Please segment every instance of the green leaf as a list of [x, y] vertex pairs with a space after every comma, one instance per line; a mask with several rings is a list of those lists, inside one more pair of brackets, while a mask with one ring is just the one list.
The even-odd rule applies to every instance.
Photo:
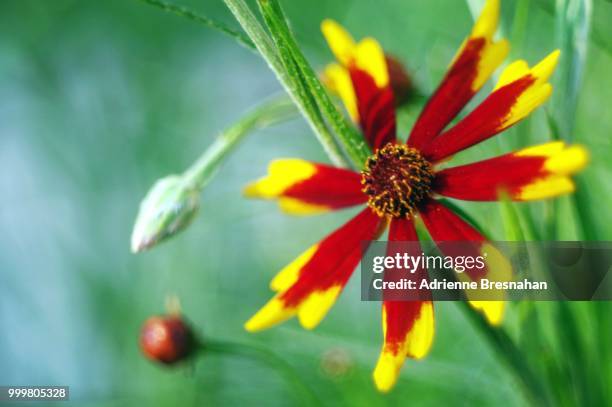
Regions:
[[255, 50], [256, 48], [254, 43], [244, 34], [229, 27], [223, 23], [197, 13], [185, 7], [172, 4], [159, 0], [138, 0], [147, 4], [161, 9], [167, 12], [172, 13], [178, 16], [183, 17], [204, 25], [208, 27], [219, 31], [233, 38], [240, 44], [250, 49]]

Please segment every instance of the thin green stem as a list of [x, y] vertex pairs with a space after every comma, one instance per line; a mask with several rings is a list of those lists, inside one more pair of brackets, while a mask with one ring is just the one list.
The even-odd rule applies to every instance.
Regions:
[[313, 69], [303, 54], [289, 27], [280, 5], [277, 0], [257, 0], [269, 30], [281, 53], [288, 53], [294, 59], [299, 71], [325, 119], [330, 124], [346, 151], [355, 166], [360, 169], [371, 152], [364, 139], [353, 126], [349, 124], [333, 102]]
[[515, 11], [511, 31], [511, 39], [512, 49], [511, 47], [512, 56], [511, 60], [518, 59], [523, 53], [524, 44], [530, 5], [530, 0], [518, 0], [515, 7]]
[[133, 252], [140, 252], [151, 248], [159, 243], [172, 237], [188, 227], [197, 214], [200, 193], [216, 172], [224, 161], [236, 148], [246, 135], [255, 130], [267, 127], [297, 117], [299, 113], [289, 98], [283, 95], [263, 103], [247, 114], [237, 122], [219, 135], [215, 140], [189, 168], [180, 175], [169, 175], [157, 180], [142, 200], [131, 237], [131, 247]]
[[243, 0], [223, 0], [244, 30], [254, 43], [260, 53], [307, 120], [330, 159], [335, 165], [346, 166], [346, 162], [340, 149], [333, 136], [329, 131], [316, 105], [310, 99], [300, 83], [300, 79], [289, 73], [287, 69], [292, 67], [282, 60], [274, 44], [248, 6]]
[[244, 138], [247, 134], [258, 129], [264, 128], [298, 117], [298, 112], [291, 100], [287, 97], [283, 95], [269, 100], [258, 106], [221, 134], [217, 138], [202, 154], [183, 175], [184, 182], [194, 189], [201, 190], [212, 177], [229, 153], [231, 153]]
[[558, 67], [554, 85], [555, 91], [552, 97], [552, 104], [560, 133], [562, 139], [571, 141], [574, 137], [573, 133], [576, 109], [585, 69], [589, 43], [588, 39], [591, 27], [592, 0], [556, 0], [555, 15], [556, 22], [555, 26], [557, 47], [561, 50], [563, 57]]
[[266, 365], [280, 374], [287, 382], [293, 386], [301, 402], [305, 405], [311, 406], [322, 404], [315, 392], [306, 384], [292, 366], [276, 355], [264, 348], [249, 344], [238, 343], [223, 341], [216, 341], [206, 340], [201, 346], [201, 352], [212, 352], [221, 355], [228, 355], [244, 357], [251, 359]]
[[492, 327], [481, 314], [472, 309], [466, 302], [462, 302], [465, 313], [484, 336], [498, 352], [495, 353], [502, 358], [512, 370], [515, 376], [522, 386], [528, 396], [535, 405], [542, 406], [552, 405], [549, 399], [548, 393], [539, 376], [527, 363], [524, 356], [504, 329], [499, 327]]
[[505, 234], [505, 240], [510, 241], [517, 241], [521, 242], [525, 241], [525, 237], [521, 225], [518, 212], [517, 212], [513, 202], [512, 203], [507, 194], [503, 194], [500, 198], [500, 208]]
[[596, 217], [591, 209], [591, 203], [594, 197], [590, 196], [590, 186], [580, 174], [576, 178], [577, 190], [572, 196], [572, 203], [576, 212], [577, 213], [583, 237], [585, 241], [597, 241], [602, 240], [597, 227], [598, 222]]
[[137, 0], [150, 5], [162, 9], [162, 10], [191, 20], [204, 25], [208, 27], [219, 31], [231, 37], [244, 46], [252, 50], [256, 49], [255, 44], [245, 34], [231, 28], [220, 22], [205, 16], [203, 16], [183, 6], [180, 6], [159, 0]]

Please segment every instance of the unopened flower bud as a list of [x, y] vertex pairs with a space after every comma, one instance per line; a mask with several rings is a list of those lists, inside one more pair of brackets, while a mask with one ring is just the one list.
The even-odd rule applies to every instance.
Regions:
[[199, 205], [199, 190], [187, 183], [180, 176], [172, 175], [159, 180], [153, 186], [141, 203], [139, 211], [131, 237], [131, 250], [136, 253], [147, 249], [182, 230], [193, 220]]
[[178, 315], [172, 315], [168, 316], [157, 316], [149, 318], [144, 324], [141, 331], [140, 344], [142, 352], [150, 359], [161, 363], [170, 365], [186, 359], [193, 354], [196, 349], [196, 339], [189, 325]]
[[400, 61], [390, 54], [385, 54], [386, 61], [390, 84], [396, 101], [396, 105], [400, 105], [407, 101], [411, 95], [413, 90], [413, 83], [407, 71]]

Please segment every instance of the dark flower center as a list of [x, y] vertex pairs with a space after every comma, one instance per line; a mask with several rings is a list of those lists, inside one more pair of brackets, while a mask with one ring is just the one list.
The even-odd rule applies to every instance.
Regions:
[[408, 217], [414, 212], [416, 205], [430, 194], [433, 175], [433, 170], [431, 164], [421, 156], [418, 150], [402, 144], [389, 143], [367, 159], [365, 168], [362, 172], [362, 191], [369, 196], [368, 206], [380, 216], [389, 215], [393, 217]]

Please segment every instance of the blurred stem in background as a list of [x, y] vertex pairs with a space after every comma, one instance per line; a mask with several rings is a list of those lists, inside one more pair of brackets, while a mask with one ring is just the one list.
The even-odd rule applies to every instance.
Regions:
[[300, 404], [307, 406], [324, 405], [316, 394], [303, 380], [293, 367], [284, 360], [266, 349], [253, 345], [223, 341], [207, 340], [201, 346], [200, 351], [204, 353], [210, 352], [224, 356], [229, 355], [233, 356], [246, 357], [271, 368], [284, 378], [295, 390], [295, 394], [299, 396], [298, 400]]
[[[565, 55], [564, 63], [560, 64], [561, 69], [557, 77], [556, 89], [553, 98], [553, 116], [555, 125], [553, 129], [559, 138], [570, 141], [581, 135], [574, 135], [575, 118], [588, 52], [588, 39], [591, 29], [592, 0], [557, 0], [555, 9], [556, 39], [559, 47]], [[577, 190], [575, 194], [568, 199], [570, 211], [579, 220], [580, 226], [581, 238], [585, 240], [599, 240], [595, 218], [589, 207], [590, 198], [588, 188], [582, 175], [576, 178]], [[562, 214], [558, 213], [558, 217], [563, 218]]]
[[198, 207], [201, 192], [217, 171], [223, 162], [244, 138], [248, 134], [256, 130], [268, 127], [298, 117], [298, 112], [291, 100], [284, 95], [272, 98], [256, 107], [222, 133], [183, 174], [166, 176], [155, 183], [141, 203], [139, 211], [132, 234], [131, 247], [133, 252], [141, 252], [172, 236], [185, 229], [194, 218]]
[[556, 28], [555, 32], [557, 45], [563, 56], [563, 61], [559, 66], [556, 76], [555, 91], [552, 98], [552, 106], [560, 137], [565, 140], [572, 141], [574, 136], [573, 132], [577, 105], [585, 67], [588, 49], [588, 38], [590, 31], [592, 7], [591, 0], [556, 0], [555, 22]]
[[491, 327], [484, 317], [465, 302], [461, 302], [462, 308], [470, 320], [481, 332], [492, 345], [496, 348], [498, 356], [510, 367], [517, 373], [517, 377], [528, 397], [535, 405], [541, 406], [554, 405], [551, 401], [547, 390], [543, 383], [541, 378], [530, 366], [527, 358], [522, 350], [518, 348], [512, 339], [504, 329]]

